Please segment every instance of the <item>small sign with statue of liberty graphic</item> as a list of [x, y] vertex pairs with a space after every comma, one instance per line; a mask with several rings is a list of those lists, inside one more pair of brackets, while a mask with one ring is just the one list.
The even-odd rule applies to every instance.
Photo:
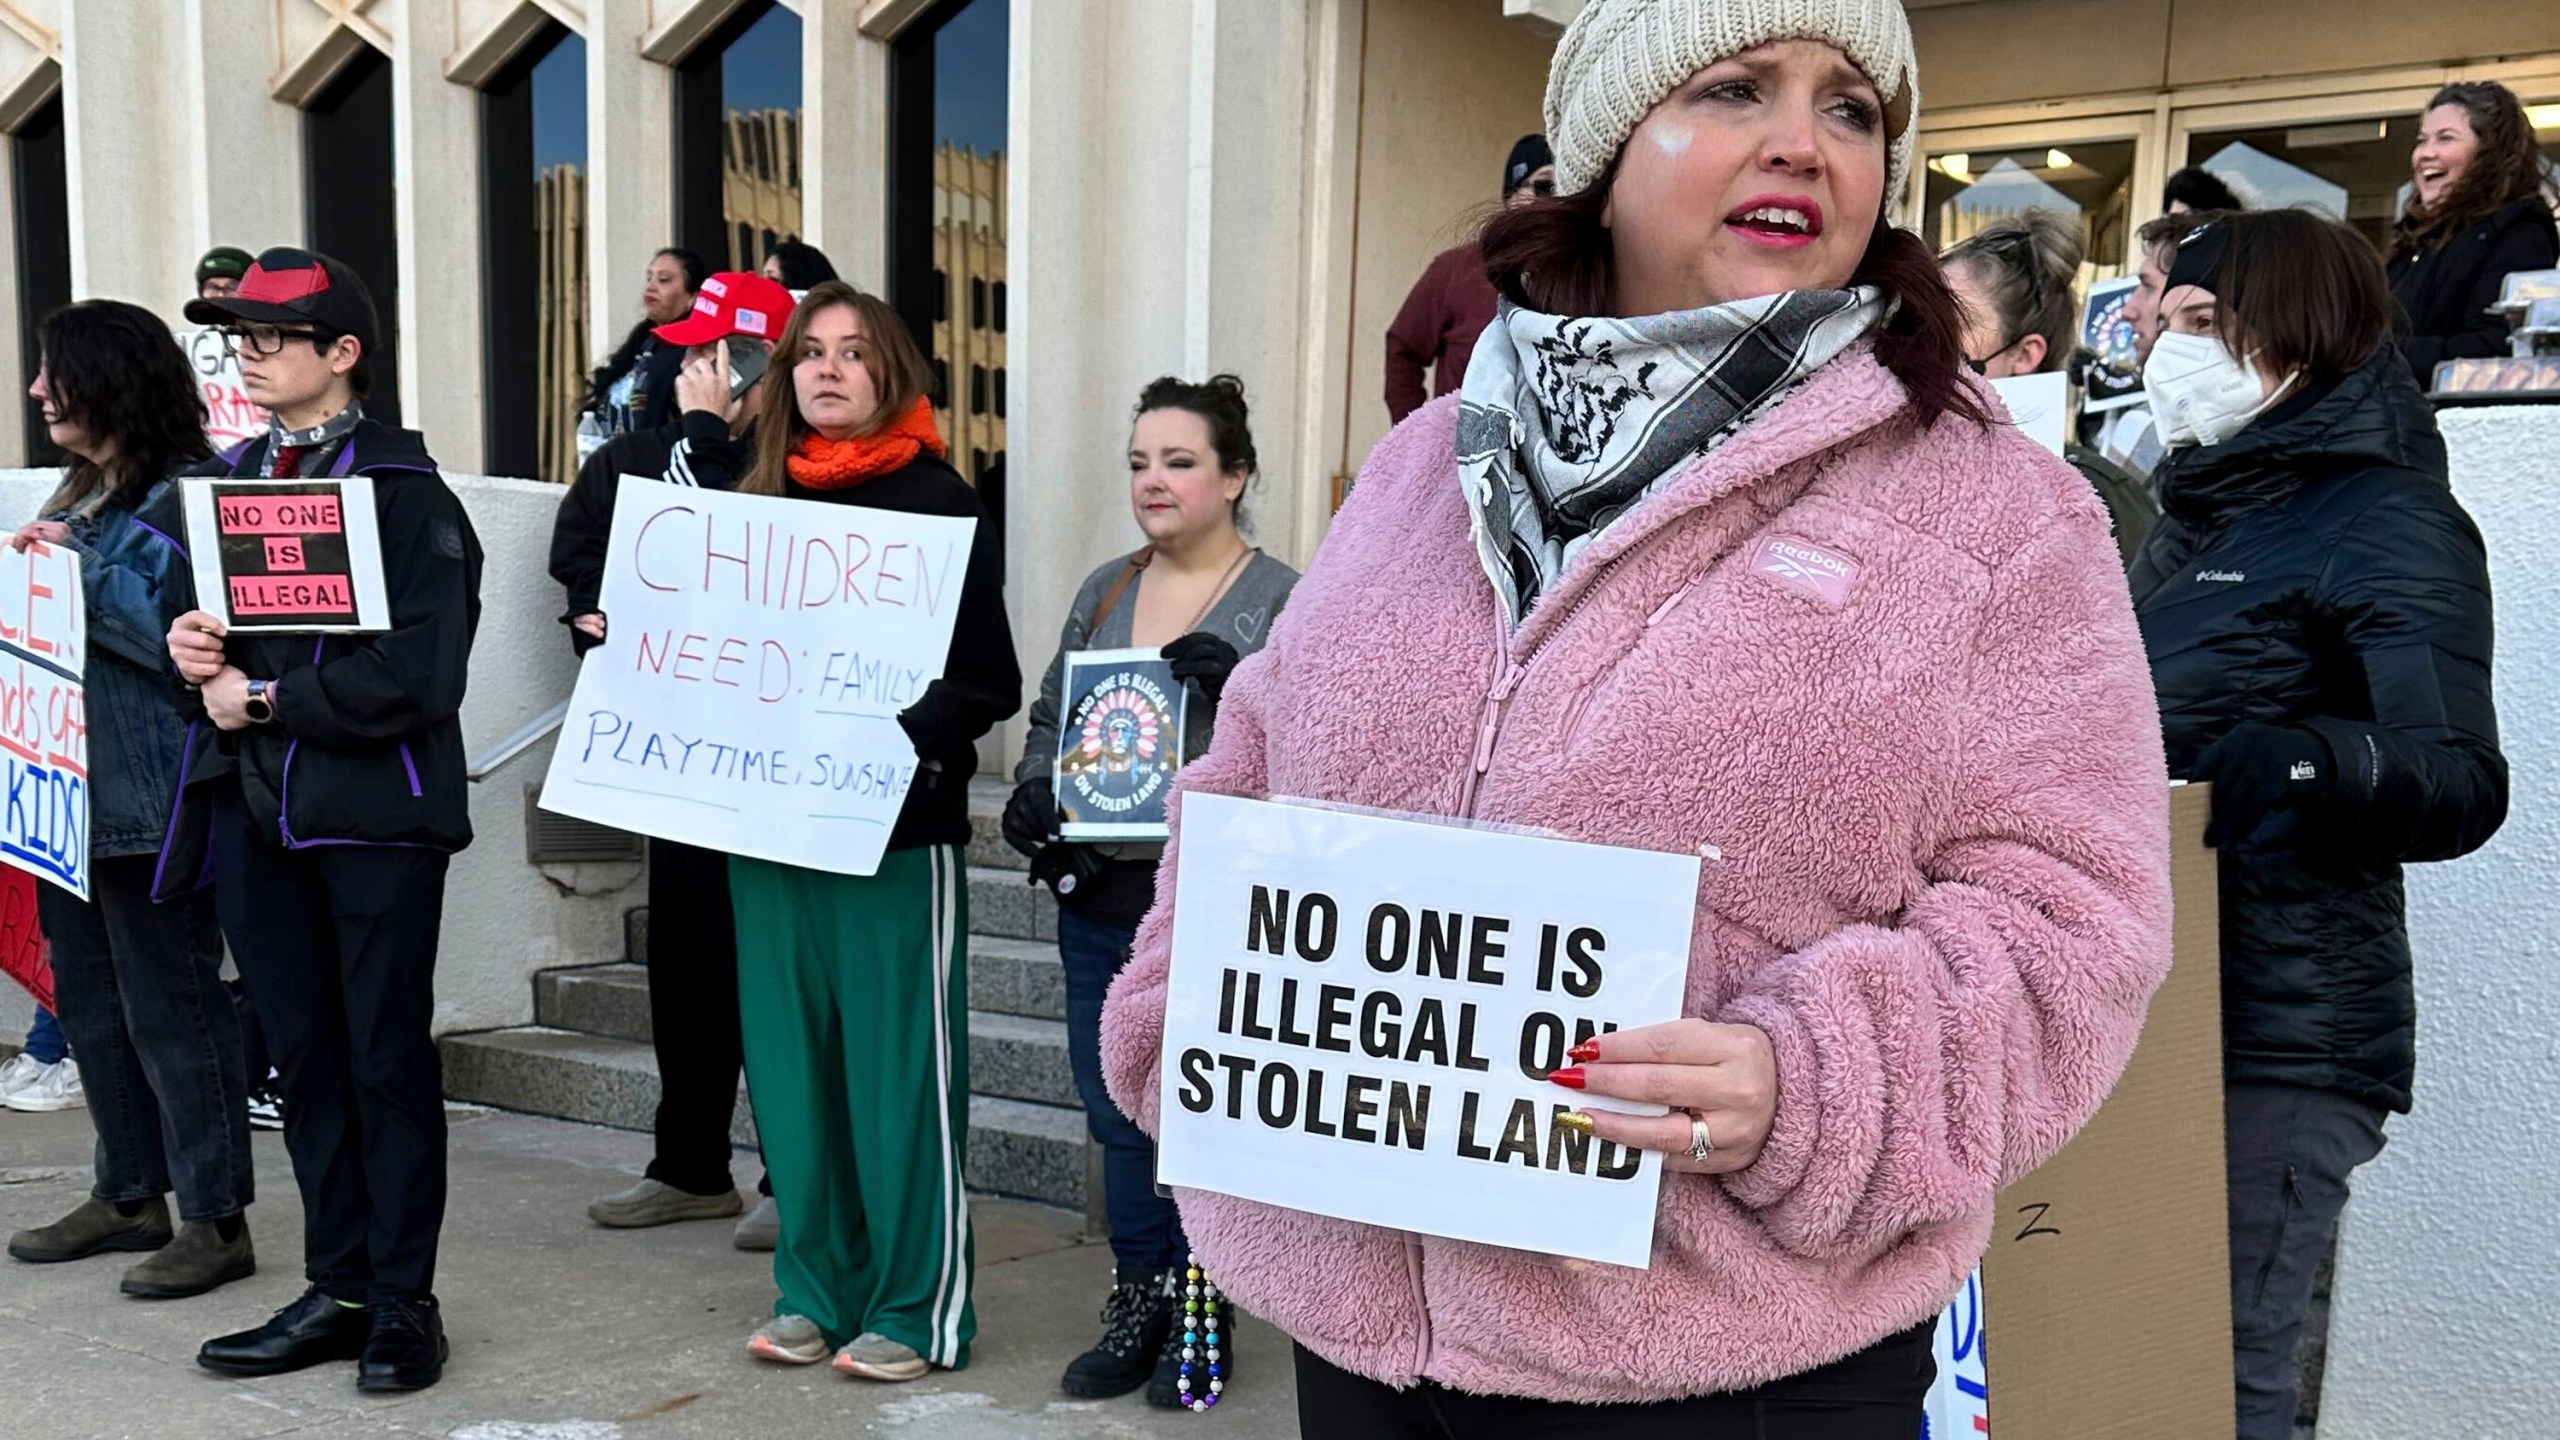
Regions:
[[1158, 649], [1137, 648], [1071, 652], [1066, 657], [1061, 693], [1066, 703], [1053, 775], [1063, 837], [1068, 841], [1165, 840], [1172, 783], [1183, 761], [1186, 690]]

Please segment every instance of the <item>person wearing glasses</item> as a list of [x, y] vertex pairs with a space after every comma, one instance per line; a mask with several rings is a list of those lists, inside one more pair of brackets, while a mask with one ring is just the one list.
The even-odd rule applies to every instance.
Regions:
[[[211, 879], [220, 926], [256, 1003], [283, 1080], [285, 1137], [303, 1202], [306, 1293], [260, 1327], [206, 1342], [198, 1364], [227, 1376], [271, 1376], [336, 1360], [359, 1360], [358, 1388], [383, 1392], [421, 1389], [439, 1380], [447, 1349], [432, 1286], [448, 1180], [440, 1062], [429, 1031], [443, 895], [450, 856], [470, 843], [460, 711], [480, 606], [481, 546], [419, 435], [369, 419], [362, 404], [380, 328], [365, 284], [342, 262], [301, 249], [273, 248], [261, 254], [233, 295], [190, 303], [188, 319], [225, 327], [251, 396], [273, 415], [269, 432], [192, 474], [275, 478], [369, 476], [388, 608], [387, 629], [366, 634], [230, 633], [221, 618], [198, 607], [188, 566], [174, 566], [167, 582], [168, 644], [191, 714], [181, 785], [156, 873], [163, 891]], [[187, 537], [174, 503], [144, 517], [165, 535]]]
[[[1495, 318], [1497, 295], [1486, 275], [1480, 245], [1472, 238], [1437, 255], [1416, 283], [1386, 333], [1385, 398], [1393, 422], [1398, 424], [1433, 398], [1457, 392], [1478, 339]], [[1555, 194], [1555, 169], [1546, 136], [1532, 133], [1515, 142], [1503, 169], [1502, 205], [1510, 209]]]
[[[1941, 269], [1966, 318], [1963, 345], [1967, 364], [1976, 374], [1996, 380], [2061, 370], [2071, 354], [2079, 324], [2079, 307], [2073, 291], [2084, 251], [2077, 222], [2050, 211], [2030, 209], [2013, 220], [1996, 224], [1953, 246], [1940, 257]], [[2065, 458], [2088, 479], [2105, 504], [2121, 557], [2128, 566], [2160, 513], [2146, 486], [2093, 450], [2077, 443], [2066, 446]]]

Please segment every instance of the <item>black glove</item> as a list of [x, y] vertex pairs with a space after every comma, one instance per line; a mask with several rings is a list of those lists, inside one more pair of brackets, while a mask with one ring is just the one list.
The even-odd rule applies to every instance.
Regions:
[[1055, 840], [1059, 825], [1059, 813], [1052, 781], [1048, 779], [1031, 779], [1017, 785], [1001, 816], [1000, 829], [1006, 842], [1025, 856], [1034, 855]]
[[1204, 697], [1213, 704], [1219, 702], [1225, 682], [1242, 658], [1230, 642], [1210, 632], [1199, 631], [1184, 635], [1162, 648], [1161, 656], [1170, 663], [1171, 675], [1176, 681], [1196, 684]]
[[2204, 840], [2212, 848], [2249, 839], [2274, 811], [2313, 805], [2333, 792], [2336, 766], [2326, 741], [2313, 730], [2250, 721], [2206, 748], [2190, 766], [2188, 780], [2213, 785], [2213, 815]]

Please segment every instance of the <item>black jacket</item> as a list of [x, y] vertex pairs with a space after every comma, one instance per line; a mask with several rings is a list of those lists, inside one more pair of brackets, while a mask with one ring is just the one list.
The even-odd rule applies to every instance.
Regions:
[[2510, 347], [2507, 321], [2485, 312], [2499, 297], [2502, 279], [2511, 272], [2560, 267], [2560, 234], [2548, 204], [2538, 194], [2515, 202], [2446, 239], [2436, 250], [2394, 259], [2389, 266], [2390, 286], [2411, 328], [2401, 344], [2421, 392], [2431, 390], [2437, 363], [2446, 359], [2507, 355]]
[[[923, 453], [901, 469], [837, 489], [815, 490], [786, 481], [785, 496], [797, 500], [867, 506], [897, 512], [964, 517], [976, 522], [945, 670], [899, 718], [922, 762], [891, 835], [888, 849], [969, 844], [968, 784], [978, 768], [976, 742], [1022, 707], [1022, 676], [1003, 603], [1000, 549], [989, 534], [991, 526], [975, 492], [947, 462]], [[695, 482], [707, 488], [732, 489], [745, 472], [744, 446], [693, 454]]]
[[[561, 624], [600, 610], [600, 594], [620, 480], [627, 475], [651, 476], [672, 483], [727, 488], [751, 459], [753, 430], [732, 441], [721, 418], [709, 412], [692, 412], [661, 426], [614, 436], [586, 459], [556, 512], [548, 569], [567, 594]], [[578, 656], [602, 642], [572, 627], [568, 634]], [[708, 454], [716, 457], [697, 472], [692, 458]]]
[[[443, 480], [419, 435], [366, 419], [342, 442], [353, 451], [347, 470], [372, 477], [392, 629], [368, 635], [238, 635], [225, 646], [227, 659], [249, 676], [277, 682], [276, 721], [225, 734], [208, 723], [193, 689], [182, 693], [190, 727], [180, 777], [181, 792], [163, 848], [159, 892], [176, 893], [207, 874], [209, 806], [213, 784], [235, 781], [259, 830], [290, 849], [345, 843], [416, 846], [454, 853], [471, 843], [460, 713], [480, 608], [481, 548], [463, 506]], [[256, 476], [269, 441], [259, 436], [229, 464], [217, 459], [190, 474]], [[162, 592], [171, 618], [197, 606], [192, 573], [181, 565]], [[174, 537], [187, 535], [173, 486], [160, 513], [145, 518]], [[334, 470], [338, 451], [306, 455], [301, 473], [316, 477]]]
[[2173, 451], [2161, 468], [2165, 514], [2134, 565], [2130, 580], [2157, 690], [2171, 775], [2184, 776], [2205, 747], [2247, 721], [2305, 728], [2324, 739], [2334, 761], [2335, 791], [2312, 811], [2279, 811], [2251, 837], [2226, 847], [2220, 866], [2223, 1014], [2228, 1082], [2304, 1084], [2404, 1111], [2412, 1102], [2415, 1008], [2401, 864], [2458, 857], [2487, 842], [2505, 818], [2508, 784], [2491, 695], [2493, 617], [2483, 541], [2448, 486], [2445, 451], [2430, 410], [2397, 352], [2387, 345], [2355, 375], [2275, 409], [2221, 446]]
[[[633, 388], [629, 415], [618, 419], [632, 431], [648, 431], [676, 418], [675, 388], [687, 348], [649, 336], [640, 341], [641, 350], [635, 350], [633, 360], [618, 367], [610, 362], [593, 371], [586, 410], [611, 415], [610, 390], [635, 364], [641, 366], [640, 378]], [[645, 319], [637, 329], [649, 327]]]

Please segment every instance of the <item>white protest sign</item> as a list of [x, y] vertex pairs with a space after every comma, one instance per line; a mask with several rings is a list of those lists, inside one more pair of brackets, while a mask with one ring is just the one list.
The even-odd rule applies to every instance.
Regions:
[[223, 451], [242, 440], [265, 434], [270, 427], [267, 412], [250, 399], [246, 391], [240, 366], [218, 327], [194, 331], [186, 339], [186, 348], [207, 413], [206, 434], [217, 451]]
[[1592, 1034], [1672, 1020], [1680, 1015], [1698, 890], [1700, 859], [1198, 793], [1184, 798], [1162, 1067], [1160, 1181], [1397, 1229], [1635, 1267], [1649, 1264], [1661, 1155], [1620, 1149], [1556, 1122], [1577, 1107], [1661, 1111], [1562, 1091], [1543, 1078]]
[[2069, 420], [2068, 377], [2059, 371], [2002, 378], [1990, 381], [2018, 429], [2057, 456], [2064, 455]]
[[608, 622], [606, 641], [586, 656], [544, 787], [544, 808], [606, 825], [757, 858], [855, 876], [875, 873], [919, 764], [914, 744], [896, 719], [943, 673], [976, 524], [971, 519], [687, 488], [625, 475], [618, 492], [600, 601]]
[[68, 547], [36, 543], [22, 552], [0, 545], [0, 797], [0, 860], [88, 900], [90, 891], [88, 754], [85, 703], [86, 614], [80, 556]]

